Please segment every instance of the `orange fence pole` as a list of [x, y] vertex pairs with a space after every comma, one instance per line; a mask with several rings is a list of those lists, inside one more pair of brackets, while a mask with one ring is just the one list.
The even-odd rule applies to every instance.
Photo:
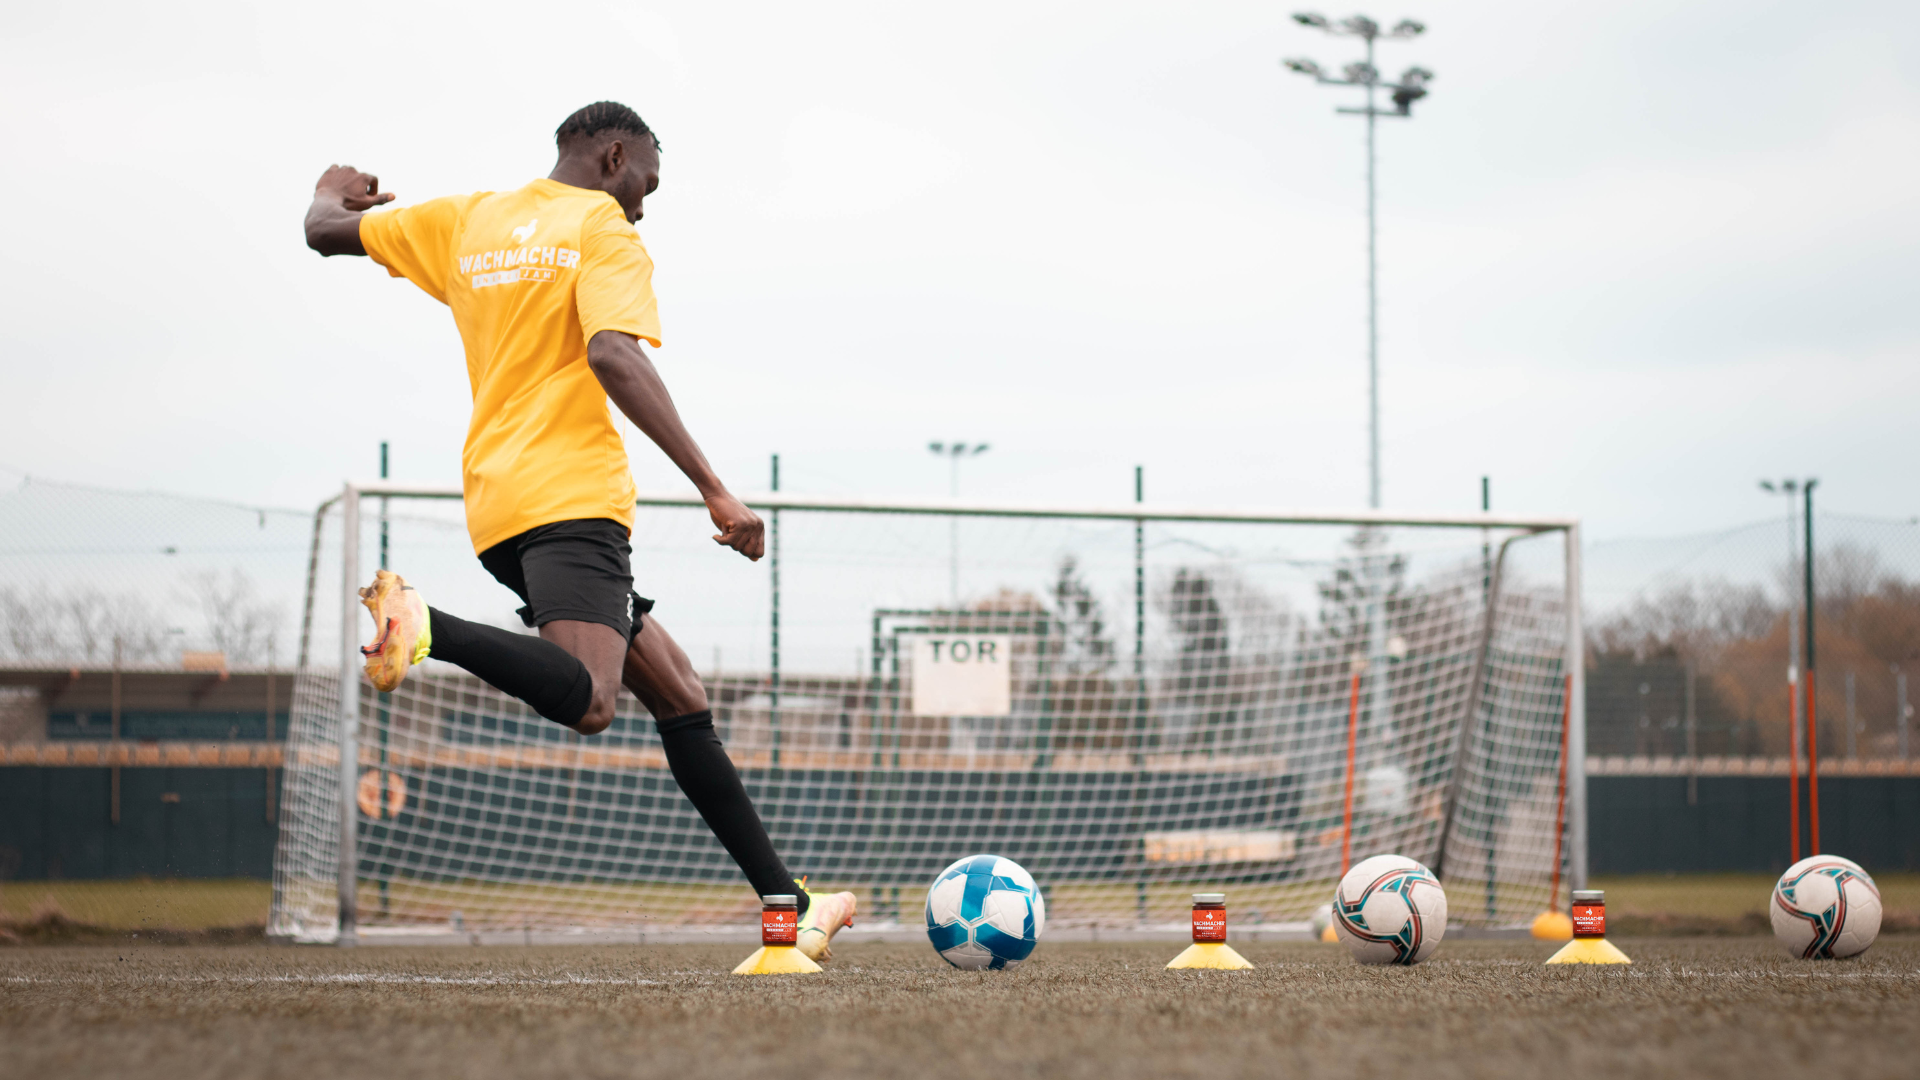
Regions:
[[1819, 855], [1821, 851], [1820, 834], [1820, 816], [1817, 761], [1817, 738], [1814, 671], [1810, 666], [1806, 673], [1805, 690], [1806, 735], [1808, 754], [1808, 796], [1810, 815], [1810, 855]]
[[1351, 677], [1345, 786], [1342, 840], [1342, 877], [1351, 866], [1351, 843], [1353, 816], [1353, 800], [1357, 747], [1357, 711], [1360, 683], [1360, 667], [1356, 665]]
[[1572, 690], [1572, 677], [1569, 673], [1565, 678], [1565, 689], [1563, 695], [1563, 718], [1560, 756], [1555, 831], [1555, 850], [1552, 868], [1549, 908], [1557, 908], [1563, 848], [1567, 778], [1568, 747]]

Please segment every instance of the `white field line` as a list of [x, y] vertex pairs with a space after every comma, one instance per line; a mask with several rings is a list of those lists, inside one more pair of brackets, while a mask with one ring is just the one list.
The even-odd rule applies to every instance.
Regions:
[[1685, 969], [1672, 970], [1631, 970], [1624, 973], [1636, 977], [1663, 976], [1689, 978], [1737, 978], [1752, 979], [1793, 978], [1816, 979], [1894, 979], [1901, 980], [1920, 979], [1920, 970], [1909, 972], [1856, 972], [1822, 971], [1795, 972], [1789, 971], [1708, 971]]
[[[505, 976], [443, 976], [384, 973], [335, 973], [310, 975], [206, 976], [134, 976], [123, 981], [148, 984], [204, 984], [237, 985], [282, 984], [309, 985], [417, 985], [535, 987], [579, 986], [634, 986], [661, 985], [660, 980], [612, 977], [572, 976], [549, 978]], [[101, 985], [100, 978], [11, 976], [0, 981], [10, 985]], [[111, 981], [121, 981], [109, 975]]]

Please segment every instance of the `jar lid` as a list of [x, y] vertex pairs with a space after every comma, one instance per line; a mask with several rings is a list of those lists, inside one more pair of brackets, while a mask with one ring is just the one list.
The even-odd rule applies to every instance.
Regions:
[[1582, 902], [1593, 903], [1604, 902], [1604, 890], [1573, 890], [1571, 896], [1573, 901], [1577, 903]]
[[796, 894], [765, 894], [761, 896], [764, 905], [773, 906], [797, 906], [798, 898]]
[[1198, 893], [1192, 894], [1194, 903], [1209, 904], [1224, 904], [1226, 900], [1226, 895], [1223, 891], [1218, 893]]

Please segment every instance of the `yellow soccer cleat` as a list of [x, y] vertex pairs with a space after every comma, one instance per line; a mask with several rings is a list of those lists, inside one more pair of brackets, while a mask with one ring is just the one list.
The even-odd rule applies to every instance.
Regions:
[[[830, 894], [808, 893], [810, 905], [799, 926], [796, 947], [806, 956], [815, 961], [825, 962], [831, 959], [831, 939], [838, 930], [852, 925], [857, 909], [857, 898], [853, 892], [844, 891]], [[804, 889], [805, 878], [797, 883]]]
[[379, 691], [390, 692], [401, 684], [409, 667], [425, 659], [430, 649], [431, 639], [427, 606], [417, 592], [398, 575], [386, 570], [379, 570], [371, 587], [360, 590], [360, 595], [374, 620], [380, 636], [370, 645], [362, 648], [367, 678]]

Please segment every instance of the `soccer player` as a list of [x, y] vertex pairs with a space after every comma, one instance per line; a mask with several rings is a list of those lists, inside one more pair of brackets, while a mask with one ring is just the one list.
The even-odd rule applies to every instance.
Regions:
[[633, 589], [629, 541], [636, 495], [625, 447], [608, 409], [608, 398], [695, 483], [718, 531], [713, 540], [755, 561], [764, 553], [763, 524], [721, 482], [682, 423], [670, 395], [637, 339], [661, 344], [650, 258], [634, 228], [659, 180], [659, 142], [642, 118], [625, 105], [599, 101], [570, 115], [557, 130], [558, 160], [550, 175], [516, 190], [445, 197], [390, 211], [367, 213], [395, 197], [380, 191], [377, 177], [337, 164], [322, 173], [304, 223], [308, 245], [323, 256], [362, 254], [449, 306], [463, 341], [474, 406], [462, 459], [466, 516], [474, 548], [483, 567], [522, 599], [519, 615], [538, 637], [469, 622], [429, 606], [402, 578], [383, 569], [362, 593], [379, 635], [364, 651], [368, 678], [382, 692], [397, 688], [410, 666], [430, 656], [457, 665], [565, 727], [591, 737], [610, 725], [623, 683], [653, 715], [675, 780], [759, 893], [800, 895], [800, 948], [816, 960], [830, 959], [830, 938], [856, 914], [854, 894], [811, 895], [787, 872], [717, 736], [704, 688], [684, 653]]

